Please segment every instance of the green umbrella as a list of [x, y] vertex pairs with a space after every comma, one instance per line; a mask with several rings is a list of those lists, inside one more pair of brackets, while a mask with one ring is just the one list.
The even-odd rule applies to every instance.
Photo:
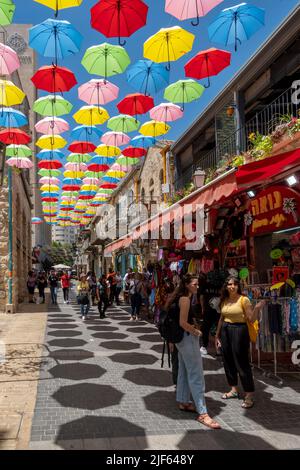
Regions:
[[110, 189], [100, 188], [97, 193], [100, 194], [112, 194], [114, 191], [114, 189]]
[[114, 131], [119, 132], [127, 133], [135, 131], [139, 128], [140, 123], [133, 117], [129, 115], [121, 114], [120, 115], [113, 117], [112, 118], [108, 120], [107, 125], [108, 128]]
[[91, 159], [92, 158], [89, 154], [85, 153], [85, 154], [76, 153], [72, 153], [67, 156], [67, 160], [68, 162], [77, 163], [88, 163]]
[[109, 44], [108, 43], [104, 43], [99, 45], [93, 46], [87, 49], [85, 53], [81, 63], [89, 73], [102, 76], [106, 78], [116, 74], [123, 73], [130, 63], [130, 59], [126, 51], [123, 47]]
[[12, 0], [0, 0], [0, 25], [2, 26], [6, 26], [11, 24], [13, 19], [14, 12], [16, 7]]
[[49, 177], [56, 177], [61, 176], [61, 171], [59, 170], [51, 169], [53, 170], [44, 169], [40, 169], [38, 172], [39, 175]]
[[88, 177], [89, 178], [102, 178], [102, 176], [106, 173], [104, 172], [96, 172], [88, 170], [84, 172], [84, 178]]
[[50, 206], [57, 206], [58, 203], [56, 202], [52, 202], [42, 201], [42, 205], [45, 206], [43, 205]]
[[28, 146], [24, 145], [8, 145], [6, 148], [6, 156], [11, 157], [18, 157], [16, 158], [23, 157], [28, 157], [32, 155], [32, 151]]
[[120, 165], [123, 166], [123, 165], [126, 166], [134, 165], [140, 162], [140, 159], [138, 158], [134, 158], [121, 156], [121, 157], [118, 158], [115, 163]]
[[61, 116], [67, 114], [69, 114], [73, 107], [73, 105], [62, 97], [60, 96], [48, 95], [38, 99], [34, 102], [33, 109], [35, 112], [43, 116]]
[[195, 100], [201, 97], [205, 89], [202, 85], [191, 79], [187, 79], [185, 80], [180, 80], [170, 85], [165, 89], [164, 98], [174, 103], [182, 103], [182, 109], [184, 109], [184, 104]]
[[79, 196], [79, 192], [77, 191], [62, 191], [61, 196], [73, 197], [77, 197]]

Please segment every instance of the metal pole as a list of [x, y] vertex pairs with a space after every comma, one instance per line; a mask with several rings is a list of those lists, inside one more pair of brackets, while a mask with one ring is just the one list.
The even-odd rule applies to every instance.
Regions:
[[12, 290], [13, 286], [13, 212], [12, 189], [12, 169], [10, 166], [8, 169], [8, 221], [9, 225], [8, 230], [9, 230], [8, 251], [8, 303], [12, 306], [13, 300]]

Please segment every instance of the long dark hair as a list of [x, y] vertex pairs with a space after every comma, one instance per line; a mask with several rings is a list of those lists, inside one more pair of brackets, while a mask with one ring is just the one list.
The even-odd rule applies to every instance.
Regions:
[[179, 298], [183, 296], [187, 297], [189, 293], [188, 286], [193, 280], [197, 280], [198, 282], [198, 278], [196, 275], [186, 274], [181, 279], [181, 281], [179, 285], [177, 294], [177, 298]]
[[236, 285], [238, 286], [238, 290], [237, 293], [241, 295], [242, 295], [241, 284], [240, 286], [240, 281], [237, 277], [231, 276], [227, 278], [222, 288], [221, 292], [220, 305], [222, 305], [225, 301], [225, 300], [229, 298], [229, 293], [227, 287], [227, 286], [230, 280], [231, 281]]

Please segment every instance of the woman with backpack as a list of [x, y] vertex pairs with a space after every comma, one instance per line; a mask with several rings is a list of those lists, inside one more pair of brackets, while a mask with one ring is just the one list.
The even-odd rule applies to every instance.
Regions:
[[99, 281], [97, 285], [97, 292], [98, 308], [100, 319], [106, 318], [106, 317], [105, 313], [109, 305], [109, 284], [107, 280], [105, 273], [100, 279], [99, 277]]
[[142, 302], [142, 294], [143, 286], [141, 274], [137, 273], [136, 273], [134, 277], [131, 279], [130, 283], [129, 292], [131, 300], [131, 316], [130, 320], [139, 320], [140, 310]]
[[[198, 277], [187, 274], [182, 279], [178, 294], [178, 303], [180, 311], [179, 324], [184, 331], [182, 340], [176, 344], [178, 352], [179, 366], [176, 394], [176, 398], [179, 403], [179, 409], [188, 412], [198, 412], [197, 421], [212, 429], [219, 429], [222, 427], [208, 415], [205, 400], [205, 383], [203, 371], [202, 358], [199, 346], [199, 337], [201, 334], [196, 321], [191, 304], [192, 296], [197, 294], [198, 284]], [[194, 405], [190, 400], [191, 395], [193, 399]]]
[[87, 319], [90, 306], [89, 291], [90, 293], [89, 284], [86, 276], [83, 272], [80, 276], [80, 281], [77, 287], [78, 295], [78, 302], [80, 305], [81, 313], [81, 317], [83, 321]]

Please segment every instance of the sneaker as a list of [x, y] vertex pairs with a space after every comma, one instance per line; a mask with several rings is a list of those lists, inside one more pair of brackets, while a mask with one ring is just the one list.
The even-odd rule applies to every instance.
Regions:
[[82, 320], [85, 321], [86, 317], [84, 316], [82, 316]]
[[135, 319], [136, 318], [132, 316], [130, 319], [130, 321], [134, 321]]
[[201, 355], [207, 355], [208, 354], [207, 350], [203, 345], [200, 349]]
[[66, 301], [64, 301], [64, 304], [66, 304]]

